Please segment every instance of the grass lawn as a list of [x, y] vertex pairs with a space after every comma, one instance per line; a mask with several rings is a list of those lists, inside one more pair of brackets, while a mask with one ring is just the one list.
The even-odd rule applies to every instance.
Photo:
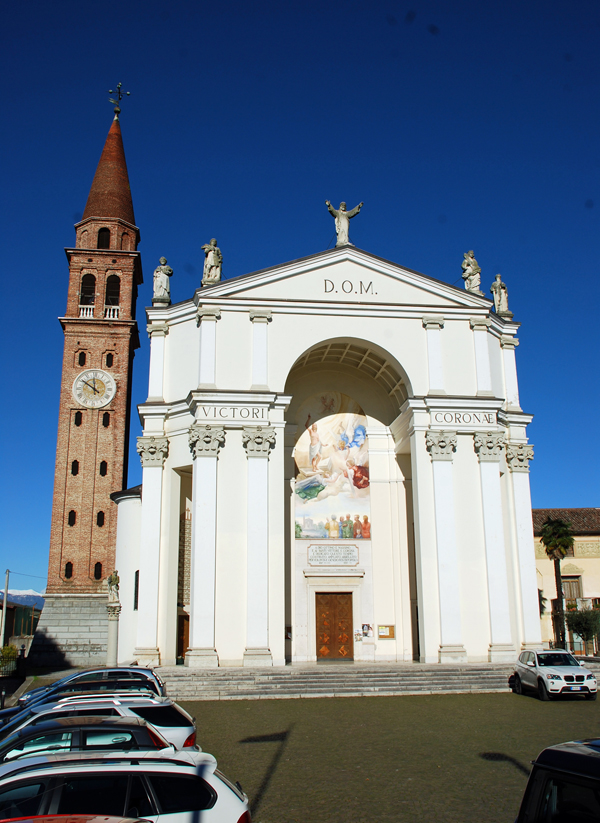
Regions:
[[199, 745], [216, 756], [220, 768], [233, 780], [239, 780], [250, 799], [255, 823], [280, 823], [330, 821], [334, 823], [371, 823], [412, 821], [513, 823], [517, 814], [532, 759], [546, 746], [573, 739], [600, 736], [600, 703], [570, 698], [544, 704], [533, 697], [499, 694], [200, 702], [181, 703], [197, 720]]

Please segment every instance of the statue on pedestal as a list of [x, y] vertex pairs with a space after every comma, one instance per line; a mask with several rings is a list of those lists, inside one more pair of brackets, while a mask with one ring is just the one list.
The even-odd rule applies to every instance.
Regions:
[[170, 284], [169, 279], [173, 273], [172, 268], [168, 266], [166, 258], [161, 257], [159, 261], [159, 266], [154, 270], [153, 281], [154, 290], [153, 297], [153, 303], [161, 303], [170, 304], [171, 300], [170, 295]]
[[120, 582], [117, 570], [114, 570], [106, 579], [108, 587], [109, 602], [114, 602], [119, 600], [119, 582]]
[[202, 284], [212, 284], [220, 282], [222, 273], [222, 267], [223, 259], [221, 251], [217, 246], [217, 240], [213, 237], [209, 244], [204, 244], [202, 247], [205, 253], [205, 260], [204, 264]]
[[509, 319], [513, 317], [513, 313], [509, 311], [508, 304], [508, 293], [506, 285], [501, 279], [501, 275], [497, 274], [493, 283], [490, 289], [493, 295], [495, 311], [498, 315]]
[[477, 294], [483, 294], [480, 290], [481, 272], [481, 268], [478, 264], [474, 256], [474, 251], [471, 250], [463, 255], [462, 268], [463, 272], [462, 276], [465, 282], [465, 289]]
[[335, 217], [335, 225], [337, 237], [336, 247], [340, 247], [346, 245], [353, 245], [349, 239], [349, 220], [358, 214], [364, 204], [363, 202], [359, 203], [354, 209], [347, 211], [345, 202], [341, 202], [338, 210], [333, 208], [329, 200], [325, 200], [329, 213]]

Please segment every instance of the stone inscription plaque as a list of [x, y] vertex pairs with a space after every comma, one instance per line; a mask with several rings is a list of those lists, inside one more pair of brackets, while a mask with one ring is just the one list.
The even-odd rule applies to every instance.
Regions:
[[358, 546], [354, 545], [335, 544], [313, 545], [308, 546], [308, 564], [312, 566], [357, 566], [359, 558]]

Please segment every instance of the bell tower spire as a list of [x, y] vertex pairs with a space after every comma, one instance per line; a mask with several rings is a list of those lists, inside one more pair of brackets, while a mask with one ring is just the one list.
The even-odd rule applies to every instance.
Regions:
[[[140, 237], [136, 225], [117, 106], [94, 177], [83, 216], [76, 226], [76, 247], [66, 249], [69, 271], [67, 309], [60, 321], [64, 334], [64, 347], [46, 603], [33, 650], [38, 663], [56, 662], [57, 657], [74, 665], [104, 664], [106, 656], [107, 616], [106, 577], [114, 571], [117, 509], [109, 495], [126, 487], [132, 368], [135, 349], [140, 345], [135, 317], [137, 290], [143, 280], [140, 254], [137, 250]], [[76, 613], [78, 633], [69, 630]]]

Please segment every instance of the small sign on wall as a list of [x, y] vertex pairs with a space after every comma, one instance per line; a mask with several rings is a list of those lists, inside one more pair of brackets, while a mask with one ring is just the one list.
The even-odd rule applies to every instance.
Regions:
[[395, 639], [395, 625], [378, 625], [378, 639]]

